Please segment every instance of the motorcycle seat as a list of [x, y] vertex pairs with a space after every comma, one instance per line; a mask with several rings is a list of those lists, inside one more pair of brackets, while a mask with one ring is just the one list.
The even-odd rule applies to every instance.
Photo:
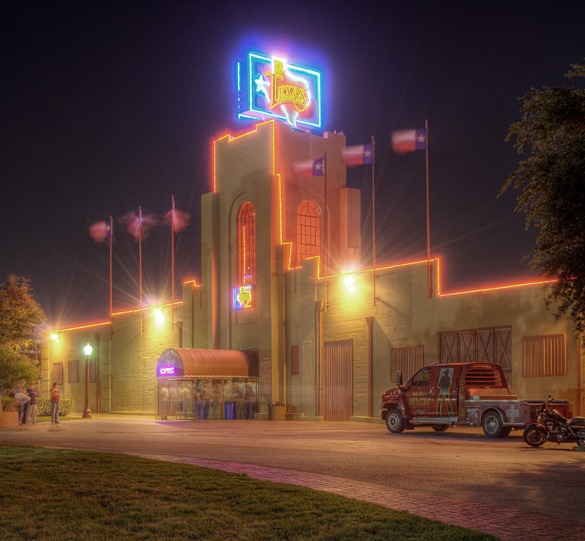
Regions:
[[569, 422], [569, 426], [572, 426], [576, 424], [584, 424], [585, 426], [585, 417], [575, 417]]

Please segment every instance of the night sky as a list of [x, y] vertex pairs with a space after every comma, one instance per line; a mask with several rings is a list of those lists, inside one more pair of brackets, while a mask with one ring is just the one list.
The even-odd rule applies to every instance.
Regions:
[[[523, 216], [514, 213], [516, 192], [497, 198], [501, 186], [520, 159], [512, 144], [504, 141], [510, 123], [519, 119], [519, 98], [532, 87], [578, 84], [563, 77], [569, 66], [585, 58], [585, 1], [458, 1], [310, 2], [65, 1], [33, 2], [10, 0], [2, 4], [2, 118], [0, 282], [10, 274], [27, 277], [53, 328], [108, 318], [109, 258], [108, 246], [94, 243], [87, 234], [90, 223], [114, 216], [114, 310], [138, 306], [138, 245], [119, 225], [118, 217], [141, 206], [145, 214], [161, 214], [170, 209], [173, 194], [178, 208], [191, 213], [192, 225], [176, 237], [176, 289], [184, 278], [200, 278], [200, 197], [210, 190], [210, 139], [228, 129], [236, 133], [250, 126], [235, 120], [234, 59], [250, 48], [324, 70], [325, 107], [324, 130], [343, 130], [350, 146], [376, 140], [377, 260], [379, 264], [426, 257], [425, 188], [425, 152], [398, 157], [389, 149], [392, 130], [422, 128], [427, 117], [430, 126], [431, 252], [442, 257], [443, 289], [456, 290], [535, 278], [527, 263], [536, 232], [525, 230]], [[159, 228], [143, 244], [145, 302], [170, 299], [171, 241], [169, 228]], [[364, 264], [371, 263], [370, 169], [365, 167], [349, 171], [348, 184], [362, 189]]]

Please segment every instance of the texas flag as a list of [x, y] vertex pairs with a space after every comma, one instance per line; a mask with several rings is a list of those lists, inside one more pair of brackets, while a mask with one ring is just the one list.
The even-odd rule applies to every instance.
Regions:
[[426, 129], [416, 129], [392, 132], [392, 149], [398, 154], [403, 154], [426, 149], [427, 145], [427, 136]]
[[92, 239], [97, 243], [101, 243], [105, 241], [111, 234], [110, 225], [104, 221], [92, 223], [89, 229], [89, 234]]
[[293, 165], [293, 169], [296, 175], [301, 176], [324, 176], [325, 162], [325, 156], [314, 160], [310, 160], [302, 162], [298, 162]]
[[343, 150], [342, 157], [345, 163], [348, 167], [366, 164], [372, 164], [374, 160], [373, 149], [372, 144], [367, 144], [363, 145], [358, 145], [347, 147]]

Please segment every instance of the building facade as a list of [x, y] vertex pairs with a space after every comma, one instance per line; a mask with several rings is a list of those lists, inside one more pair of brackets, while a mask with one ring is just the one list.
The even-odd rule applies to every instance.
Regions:
[[[87, 400], [92, 411], [127, 412], [161, 416], [161, 382], [174, 382], [171, 388], [182, 389], [185, 381], [194, 405], [198, 389], [217, 388], [224, 402], [231, 402], [232, 395], [253, 386], [255, 418], [268, 418], [271, 403], [286, 403], [287, 419], [378, 419], [379, 394], [394, 383], [398, 369], [407, 376], [423, 364], [440, 361], [482, 361], [502, 364], [514, 394], [526, 399], [557, 398], [571, 401], [574, 414], [583, 412], [583, 353], [569, 320], [555, 318], [544, 304], [549, 284], [543, 282], [464, 292], [441, 292], [441, 261], [436, 259], [366, 268], [361, 264], [360, 191], [347, 186], [344, 158], [346, 143], [344, 134], [330, 133], [318, 136], [296, 130], [275, 121], [261, 122], [248, 132], [220, 137], [213, 142], [213, 191], [202, 196], [201, 282], [184, 282], [181, 301], [161, 307], [164, 320], [155, 317], [152, 308], [114, 313], [110, 321], [61, 329], [46, 335], [42, 349], [43, 391], [46, 395], [52, 381], [62, 381], [65, 395], [74, 399], [77, 411], [82, 411]], [[249, 370], [232, 374], [221, 370], [221, 354], [215, 366], [191, 365], [189, 374], [157, 374], [157, 364], [164, 351], [174, 349], [246, 352]], [[81, 350], [87, 341], [95, 347], [91, 358], [85, 358]], [[226, 411], [215, 418], [233, 418]], [[188, 410], [194, 419], [197, 407]]]

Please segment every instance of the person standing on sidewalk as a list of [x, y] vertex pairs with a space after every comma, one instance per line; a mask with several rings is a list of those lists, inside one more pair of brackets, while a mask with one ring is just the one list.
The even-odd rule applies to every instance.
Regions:
[[51, 412], [51, 423], [59, 423], [58, 419], [60, 403], [61, 399], [61, 393], [59, 388], [59, 384], [55, 382], [52, 387], [50, 394]]
[[25, 380], [21, 379], [19, 383], [17, 391], [14, 393], [14, 397], [20, 405], [19, 420], [19, 424], [24, 424], [26, 420], [28, 407], [29, 406], [30, 398], [25, 389], [26, 385]]
[[27, 393], [30, 399], [26, 421], [27, 424], [32, 424], [36, 423], [37, 417], [37, 402], [38, 394], [36, 388], [31, 386], [27, 389]]

